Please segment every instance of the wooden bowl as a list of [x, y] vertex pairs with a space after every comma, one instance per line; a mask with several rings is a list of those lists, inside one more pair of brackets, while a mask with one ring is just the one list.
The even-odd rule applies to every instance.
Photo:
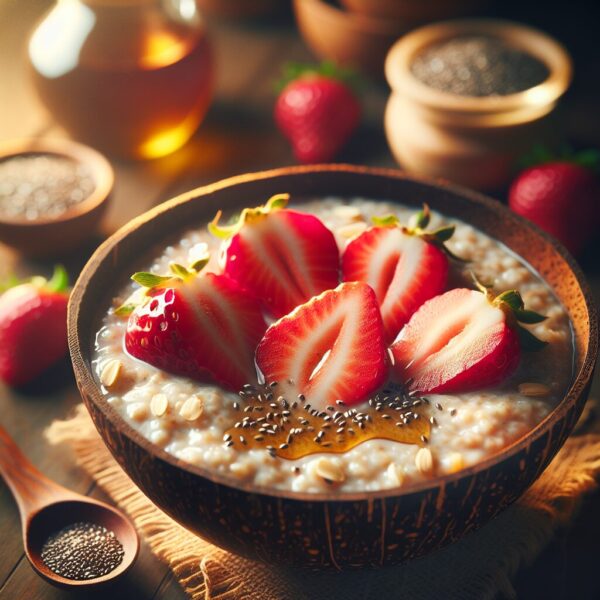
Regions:
[[[517, 499], [541, 473], [569, 435], [585, 403], [598, 349], [598, 324], [591, 293], [577, 264], [560, 244], [494, 200], [446, 183], [431, 183], [396, 171], [341, 165], [286, 168], [231, 178], [184, 194], [135, 219], [107, 240], [87, 263], [71, 295], [68, 320], [70, 352], [79, 388], [97, 429], [119, 464], [155, 504], [191, 531], [232, 552], [268, 562], [314, 568], [346, 569], [397, 564], [421, 556], [461, 538], [468, 532], [484, 524]], [[103, 397], [91, 369], [92, 347], [101, 316], [119, 287], [137, 266], [136, 261], [194, 224], [202, 227], [220, 207], [227, 210], [260, 204], [271, 195], [287, 191], [296, 199], [329, 195], [356, 196], [393, 200], [417, 207], [426, 199], [433, 209], [467, 221], [521, 255], [547, 281], [567, 311], [573, 325], [576, 352], [575, 379], [557, 408], [528, 434], [494, 456], [460, 472], [397, 489], [370, 492], [309, 494], [269, 489], [242, 482], [211, 470], [185, 463], [150, 442], [128, 424]]]
[[299, 30], [305, 42], [318, 57], [361, 70], [364, 74], [378, 78], [382, 77], [385, 57], [388, 50], [397, 39], [410, 28], [410, 24], [402, 20], [370, 16], [349, 12], [324, 0], [294, 0], [294, 11]]
[[12, 219], [0, 216], [0, 242], [15, 248], [28, 256], [43, 257], [60, 256], [77, 247], [92, 235], [97, 228], [107, 207], [114, 180], [113, 168], [101, 154], [89, 147], [64, 139], [28, 139], [0, 143], [0, 161], [14, 157], [36, 154], [48, 154], [69, 158], [88, 167], [95, 181], [96, 187], [88, 197], [55, 218], [39, 218], [34, 220]]
[[371, 16], [404, 19], [415, 25], [438, 20], [466, 15], [475, 11], [480, 10], [489, 4], [489, 0], [429, 0], [425, 2], [421, 0], [340, 0], [341, 4], [349, 10], [362, 14]]
[[[531, 149], [533, 143], [551, 143], [557, 135], [556, 106], [570, 85], [572, 74], [572, 64], [569, 54], [559, 42], [539, 30], [514, 22], [497, 19], [461, 19], [432, 24], [412, 31], [393, 45], [386, 58], [385, 69], [387, 79], [392, 91], [387, 104], [384, 121], [387, 140], [393, 155], [404, 169], [427, 176], [448, 178], [460, 184], [479, 189], [499, 189], [510, 181], [517, 159]], [[548, 67], [549, 75], [545, 81], [521, 92], [500, 96], [464, 96], [435, 89], [418, 80], [410, 70], [414, 58], [427, 47], [462, 35], [479, 35], [495, 37], [538, 58]]]

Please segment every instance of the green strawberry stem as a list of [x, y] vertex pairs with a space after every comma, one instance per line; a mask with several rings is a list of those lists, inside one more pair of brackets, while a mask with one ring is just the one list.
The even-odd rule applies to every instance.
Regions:
[[521, 294], [516, 290], [510, 290], [503, 292], [497, 296], [494, 296], [490, 285], [485, 285], [478, 280], [474, 273], [470, 273], [478, 290], [484, 294], [492, 305], [501, 309], [506, 313], [514, 317], [514, 324], [521, 343], [522, 348], [527, 351], [538, 351], [545, 347], [547, 343], [534, 336], [530, 331], [520, 325], [520, 323], [529, 324], [535, 324], [545, 321], [547, 317], [531, 310], [525, 309], [523, 300]]
[[445, 226], [432, 231], [426, 230], [430, 222], [431, 215], [429, 207], [425, 202], [421, 210], [413, 215], [409, 220], [408, 226], [402, 226], [397, 216], [392, 214], [371, 217], [373, 224], [378, 227], [400, 227], [405, 234], [420, 237], [425, 241], [434, 245], [441, 249], [446, 255], [454, 260], [461, 262], [469, 262], [453, 253], [445, 244], [453, 235], [455, 231], [455, 225]]
[[69, 280], [68, 273], [62, 265], [55, 265], [52, 277], [49, 281], [44, 277], [37, 275], [27, 279], [22, 280], [12, 274], [4, 281], [0, 283], [0, 293], [17, 286], [26, 283], [30, 283], [41, 289], [51, 292], [58, 293], [67, 293], [69, 288]]
[[275, 84], [275, 92], [279, 93], [290, 83], [300, 78], [313, 75], [335, 79], [345, 84], [353, 91], [356, 96], [360, 96], [365, 83], [355, 70], [347, 67], [343, 67], [331, 61], [324, 61], [319, 64], [312, 64], [296, 62], [288, 62], [283, 66], [281, 78]]
[[238, 233], [246, 223], [250, 223], [258, 221], [262, 219], [271, 213], [285, 208], [289, 201], [289, 194], [279, 194], [273, 196], [263, 205], [253, 208], [244, 208], [238, 217], [231, 223], [227, 225], [218, 225], [223, 212], [219, 210], [212, 221], [208, 225], [209, 232], [214, 236], [220, 239], [229, 239]]
[[600, 150], [596, 149], [588, 149], [579, 151], [575, 151], [568, 145], [563, 146], [557, 153], [542, 144], [536, 144], [524, 155], [518, 160], [518, 168], [524, 169], [550, 162], [569, 162], [591, 170], [600, 174]]
[[210, 256], [208, 252], [205, 255], [200, 257], [188, 268], [178, 263], [170, 263], [169, 267], [172, 274], [165, 276], [147, 272], [136, 272], [130, 277], [133, 281], [139, 284], [141, 288], [137, 290], [121, 305], [113, 312], [118, 316], [128, 316], [147, 299], [147, 291], [157, 288], [172, 284], [181, 281], [186, 281], [194, 277], [198, 276], [210, 260]]

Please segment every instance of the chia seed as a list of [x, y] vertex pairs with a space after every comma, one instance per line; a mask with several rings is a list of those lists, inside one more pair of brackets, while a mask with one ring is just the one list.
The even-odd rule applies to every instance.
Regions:
[[416, 56], [411, 66], [411, 72], [419, 80], [430, 87], [457, 95], [482, 97], [487, 96], [503, 96], [523, 91], [541, 83], [549, 76], [549, 69], [542, 61], [532, 55], [491, 36], [471, 35], [458, 37], [429, 46]]
[[114, 533], [99, 525], [87, 522], [78, 522], [64, 528], [49, 537], [42, 547], [41, 558], [48, 568], [60, 576], [73, 580], [85, 580], [97, 578], [110, 573], [121, 564], [124, 556], [124, 550]]
[[0, 217], [30, 221], [43, 218], [57, 218], [76, 205], [88, 198], [95, 188], [94, 180], [88, 168], [67, 157], [49, 154], [31, 154], [12, 157], [0, 161]]

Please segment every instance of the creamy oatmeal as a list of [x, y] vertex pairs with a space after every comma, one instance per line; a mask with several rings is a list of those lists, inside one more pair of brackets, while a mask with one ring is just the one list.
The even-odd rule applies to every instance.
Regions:
[[[457, 231], [447, 244], [452, 252], [471, 261], [467, 267], [452, 263], [449, 286], [465, 285], [467, 268], [474, 271], [480, 280], [493, 283], [495, 292], [518, 288], [528, 308], [543, 313], [548, 319], [529, 328], [539, 338], [550, 344], [540, 353], [524, 353], [518, 370], [499, 387], [482, 391], [450, 395], [430, 394], [419, 405], [420, 417], [429, 424], [425, 443], [411, 444], [382, 439], [369, 439], [343, 453], [320, 452], [292, 460], [280, 457], [262, 448], [248, 448], [230, 442], [228, 430], [241, 421], [239, 396], [218, 387], [171, 375], [130, 357], [124, 350], [123, 342], [127, 320], [108, 311], [97, 335], [94, 369], [109, 403], [135, 428], [152, 442], [181, 459], [257, 485], [304, 492], [319, 492], [335, 488], [342, 491], [376, 490], [401, 486], [437, 475], [454, 472], [483, 460], [524, 435], [547, 415], [561, 398], [571, 379], [573, 355], [570, 325], [566, 314], [547, 286], [533, 270], [499, 243], [464, 223], [446, 219], [433, 214], [432, 227], [454, 222]], [[295, 208], [316, 214], [335, 234], [340, 251], [349, 240], [364, 230], [373, 215], [396, 213], [404, 223], [414, 211], [396, 204], [359, 199], [343, 202], [333, 198], [303, 204]], [[165, 273], [172, 261], [188, 264], [196, 259], [201, 244], [206, 243], [214, 251], [208, 270], [215, 266], [218, 242], [201, 226], [167, 248], [152, 262], [142, 266], [155, 273]], [[121, 290], [113, 304], [117, 306], [132, 294], [137, 286], [132, 283]]]

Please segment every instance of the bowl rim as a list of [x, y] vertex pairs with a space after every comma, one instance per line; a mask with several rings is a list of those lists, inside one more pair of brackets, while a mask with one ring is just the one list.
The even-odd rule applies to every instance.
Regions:
[[296, 11], [302, 11], [306, 18], [313, 18], [308, 16], [307, 10], [310, 11], [312, 6], [312, 10], [320, 10], [321, 16], [325, 15], [331, 19], [336, 19], [338, 23], [344, 20], [344, 27], [350, 27], [355, 30], [359, 30], [363, 33], [382, 36], [398, 36], [402, 32], [406, 31], [408, 26], [400, 21], [384, 17], [369, 14], [365, 14], [351, 11], [339, 6], [320, 0], [293, 0]]
[[[85, 265], [71, 293], [68, 309], [68, 342], [73, 368], [80, 388], [85, 390], [98, 410], [130, 441], [158, 459], [187, 473], [242, 492], [296, 501], [319, 502], [351, 502], [407, 496], [414, 493], [426, 493], [452, 484], [462, 479], [472, 477], [515, 455], [539, 438], [567, 413], [590, 383], [598, 352], [598, 318], [591, 290], [575, 260], [559, 242], [497, 201], [482, 194], [445, 181], [412, 175], [395, 169], [339, 164], [284, 167], [230, 177], [183, 193], [151, 209], [127, 223], [100, 245]], [[79, 340], [78, 325], [82, 299], [98, 265], [109, 257], [113, 249], [131, 232], [138, 229], [159, 215], [187, 202], [223, 189], [246, 183], [272, 179], [282, 176], [309, 175], [317, 173], [349, 173], [412, 181], [447, 190], [505, 218], [509, 217], [515, 224], [528, 230], [531, 235], [541, 237], [564, 259], [575, 278], [585, 300], [589, 329], [588, 347], [578, 372], [574, 374], [571, 384], [556, 407], [539, 423], [523, 436], [493, 455], [456, 473], [437, 476], [430, 480], [415, 482], [399, 488], [388, 488], [374, 491], [340, 492], [335, 491], [312, 493], [277, 489], [240, 481], [216, 471], [187, 463], [154, 444], [131, 426], [107, 401], [100, 392], [99, 387], [84, 357], [85, 352], [89, 353], [90, 339]]]
[[[386, 78], [393, 92], [400, 93], [427, 107], [449, 113], [466, 113], [475, 115], [522, 110], [528, 108], [540, 111], [543, 107], [552, 107], [566, 91], [571, 83], [573, 70], [571, 57], [564, 46], [554, 38], [540, 30], [523, 24], [503, 19], [486, 18], [448, 20], [423, 26], [412, 31], [401, 38], [390, 48], [385, 61]], [[520, 92], [499, 96], [467, 96], [442, 91], [424, 84], [411, 73], [410, 66], [415, 56], [426, 47], [453, 37], [467, 34], [482, 34], [506, 40], [542, 61], [550, 71], [544, 82]]]
[[23, 228], [34, 228], [65, 224], [93, 211], [108, 199], [114, 185], [114, 171], [108, 160], [98, 151], [90, 147], [66, 138], [23, 138], [0, 142], [0, 162], [33, 154], [45, 154], [68, 158], [79, 164], [89, 167], [96, 186], [87, 197], [56, 217], [44, 217], [29, 221], [24, 219], [14, 218], [8, 218], [0, 215], [0, 225]]

